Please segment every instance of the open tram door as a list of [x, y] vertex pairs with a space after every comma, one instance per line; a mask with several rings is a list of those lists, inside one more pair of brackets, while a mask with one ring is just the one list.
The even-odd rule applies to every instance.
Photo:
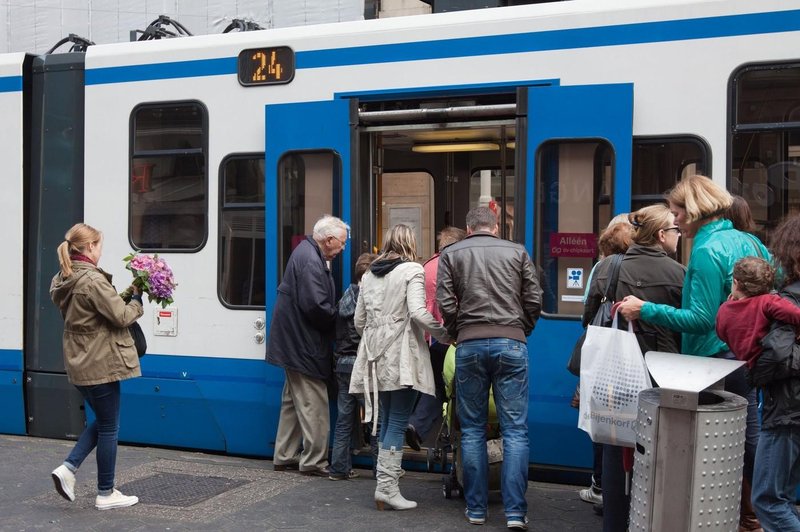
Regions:
[[577, 411], [569, 406], [578, 379], [569, 378], [566, 367], [573, 345], [581, 333], [584, 289], [597, 254], [596, 237], [615, 214], [626, 212], [630, 209], [633, 105], [633, 84], [612, 84], [608, 85], [531, 87], [517, 100], [528, 105], [520, 114], [528, 147], [520, 152], [518, 163], [526, 165], [519, 173], [529, 176], [525, 181], [525, 244], [540, 271], [543, 290], [542, 315], [530, 339], [530, 406], [531, 462], [554, 466], [578, 463], [591, 468], [592, 452], [589, 439], [577, 429]]
[[[277, 295], [276, 290], [291, 252], [304, 237], [312, 234], [314, 223], [324, 214], [336, 215], [350, 224], [350, 194], [352, 150], [357, 114], [355, 101], [342, 99], [329, 101], [265, 105], [265, 285], [266, 337], [268, 338], [272, 313]], [[350, 243], [331, 265], [338, 291], [350, 281]], [[279, 368], [267, 365], [268, 404], [275, 404], [275, 393], [279, 405], [284, 376]], [[264, 421], [269, 429], [267, 454], [272, 455], [274, 451], [274, 439], [279, 415], [279, 409], [267, 411], [268, 419]], [[355, 123], [352, 117], [355, 111]]]

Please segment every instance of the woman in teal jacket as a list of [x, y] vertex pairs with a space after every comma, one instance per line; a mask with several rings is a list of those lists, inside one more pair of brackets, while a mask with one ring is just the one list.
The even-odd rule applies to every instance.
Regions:
[[[768, 249], [755, 236], [734, 229], [731, 221], [723, 217], [732, 202], [730, 194], [705, 176], [695, 175], [684, 178], [665, 195], [683, 236], [693, 240], [682, 296], [681, 308], [647, 302], [632, 296], [625, 297], [619, 310], [627, 320], [638, 319], [656, 325], [664, 326], [682, 333], [682, 352], [686, 354], [731, 359], [735, 358], [725, 343], [716, 336], [715, 321], [717, 312], [722, 303], [726, 301], [731, 290], [733, 264], [744, 256], [758, 256], [770, 260]], [[750, 495], [749, 490], [759, 431], [757, 412], [756, 390], [747, 384], [744, 367], [726, 377], [725, 389], [746, 398], [749, 402], [746, 433], [742, 515], [740, 521], [741, 530], [755, 530], [759, 528], [749, 507]]]

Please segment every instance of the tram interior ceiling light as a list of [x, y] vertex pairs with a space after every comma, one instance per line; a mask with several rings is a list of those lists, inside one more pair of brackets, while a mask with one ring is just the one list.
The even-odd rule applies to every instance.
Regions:
[[499, 144], [487, 142], [466, 142], [464, 143], [448, 143], [426, 144], [417, 144], [412, 147], [412, 151], [422, 153], [464, 152], [479, 151], [495, 151], [500, 149]]

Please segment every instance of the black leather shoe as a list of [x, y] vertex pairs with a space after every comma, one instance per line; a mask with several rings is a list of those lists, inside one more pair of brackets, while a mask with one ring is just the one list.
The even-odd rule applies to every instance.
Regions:
[[405, 440], [407, 445], [412, 449], [416, 451], [421, 451], [421, 438], [415, 429], [413, 425], [408, 425], [408, 426], [405, 432]]
[[330, 476], [330, 470], [326, 467], [324, 468], [320, 468], [309, 470], [300, 470], [300, 474], [308, 476], [313, 476], [326, 477], [326, 478]]
[[290, 463], [286, 464], [273, 464], [273, 470], [277, 472], [290, 471], [295, 471], [299, 469], [299, 463]]

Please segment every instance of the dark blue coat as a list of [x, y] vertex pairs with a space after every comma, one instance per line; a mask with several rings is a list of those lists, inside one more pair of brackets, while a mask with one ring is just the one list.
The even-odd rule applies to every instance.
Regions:
[[332, 344], [337, 312], [333, 277], [317, 244], [309, 236], [291, 253], [282, 281], [279, 286], [271, 323], [266, 359], [268, 363], [287, 369], [296, 371], [312, 378], [329, 379], [332, 371]]

